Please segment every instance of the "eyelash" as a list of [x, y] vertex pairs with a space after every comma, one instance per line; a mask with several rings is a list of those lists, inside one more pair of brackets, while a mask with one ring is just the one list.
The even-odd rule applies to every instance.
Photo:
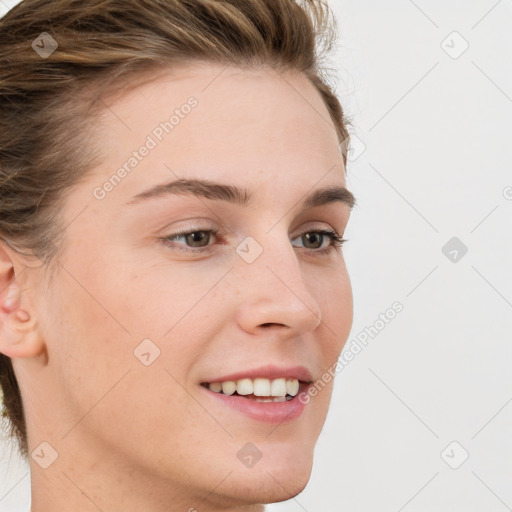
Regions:
[[[175, 245], [170, 243], [175, 239], [199, 232], [213, 234], [216, 238], [220, 230], [212, 229], [194, 229], [160, 238], [163, 244], [170, 249], [190, 253], [198, 253], [211, 251], [208, 246], [201, 248], [191, 248], [185, 249], [182, 244]], [[313, 230], [305, 231], [297, 236], [296, 238], [312, 233], [325, 235], [330, 238], [330, 245], [325, 249], [310, 249], [313, 253], [321, 255], [326, 255], [334, 249], [341, 247], [347, 241], [335, 231], [330, 229], [323, 228]]]

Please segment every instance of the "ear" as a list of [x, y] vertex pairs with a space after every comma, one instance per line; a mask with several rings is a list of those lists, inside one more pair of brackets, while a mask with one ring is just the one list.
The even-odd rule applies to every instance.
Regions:
[[23, 262], [25, 258], [6, 244], [5, 240], [0, 239], [0, 353], [12, 358], [21, 358], [36, 357], [46, 350], [44, 342], [39, 332], [36, 311], [30, 304], [29, 299], [24, 296], [23, 291], [30, 273], [28, 268]]

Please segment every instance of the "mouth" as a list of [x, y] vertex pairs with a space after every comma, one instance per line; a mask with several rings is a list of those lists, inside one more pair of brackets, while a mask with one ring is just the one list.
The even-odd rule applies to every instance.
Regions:
[[206, 399], [211, 401], [212, 407], [219, 408], [219, 414], [226, 414], [229, 409], [237, 414], [241, 413], [252, 420], [269, 423], [279, 423], [289, 422], [301, 416], [309, 402], [301, 399], [301, 395], [305, 395], [313, 382], [310, 372], [303, 367], [297, 367], [285, 369], [272, 366], [267, 366], [256, 370], [237, 373], [201, 382], [200, 388], [204, 390]]
[[210, 383], [206, 382], [201, 383], [201, 385], [213, 392], [228, 396], [239, 396], [256, 402], [267, 403], [283, 402], [292, 400], [298, 393], [301, 386], [307, 385], [311, 382], [305, 382], [295, 378], [286, 378], [282, 377], [273, 379], [263, 378], [256, 378], [252, 379], [247, 377], [236, 380], [228, 380], [221, 382], [214, 382]]

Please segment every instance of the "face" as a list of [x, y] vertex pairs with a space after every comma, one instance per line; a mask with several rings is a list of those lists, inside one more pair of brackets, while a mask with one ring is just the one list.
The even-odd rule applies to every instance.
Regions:
[[334, 126], [317, 90], [300, 74], [280, 74], [266, 69], [242, 70], [209, 64], [198, 64], [142, 85], [109, 104], [96, 126], [105, 155], [104, 164], [91, 170], [67, 196], [63, 214], [66, 236], [52, 280], [34, 279], [33, 295], [46, 357], [30, 362], [19, 359], [14, 362], [26, 395], [31, 448], [46, 440], [60, 453], [53, 466], [34, 475], [68, 474], [59, 483], [72, 496], [80, 496], [71, 479], [83, 489], [94, 489], [97, 504], [134, 502], [146, 483], [156, 504], [172, 498], [184, 507], [207, 511], [207, 503], [228, 506], [279, 501], [300, 493], [309, 479], [314, 447], [328, 411], [332, 379], [306, 404], [298, 398], [335, 363], [349, 334], [352, 320], [352, 293], [341, 247], [334, 245], [332, 231], [343, 237], [351, 209], [344, 193], [316, 194], [320, 190], [345, 187], [345, 171]]

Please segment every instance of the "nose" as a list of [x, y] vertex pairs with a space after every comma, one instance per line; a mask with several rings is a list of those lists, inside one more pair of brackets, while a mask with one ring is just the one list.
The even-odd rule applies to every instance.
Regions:
[[[291, 244], [288, 238], [276, 232], [266, 236], [261, 255], [251, 263], [238, 260], [235, 271], [239, 284], [239, 288], [244, 290], [238, 295], [242, 297], [237, 310], [237, 322], [242, 329], [251, 334], [260, 334], [271, 328], [281, 338], [291, 338], [316, 329], [321, 321], [321, 308], [308, 287], [308, 283], [295, 249]], [[315, 279], [312, 274], [309, 279]]]

